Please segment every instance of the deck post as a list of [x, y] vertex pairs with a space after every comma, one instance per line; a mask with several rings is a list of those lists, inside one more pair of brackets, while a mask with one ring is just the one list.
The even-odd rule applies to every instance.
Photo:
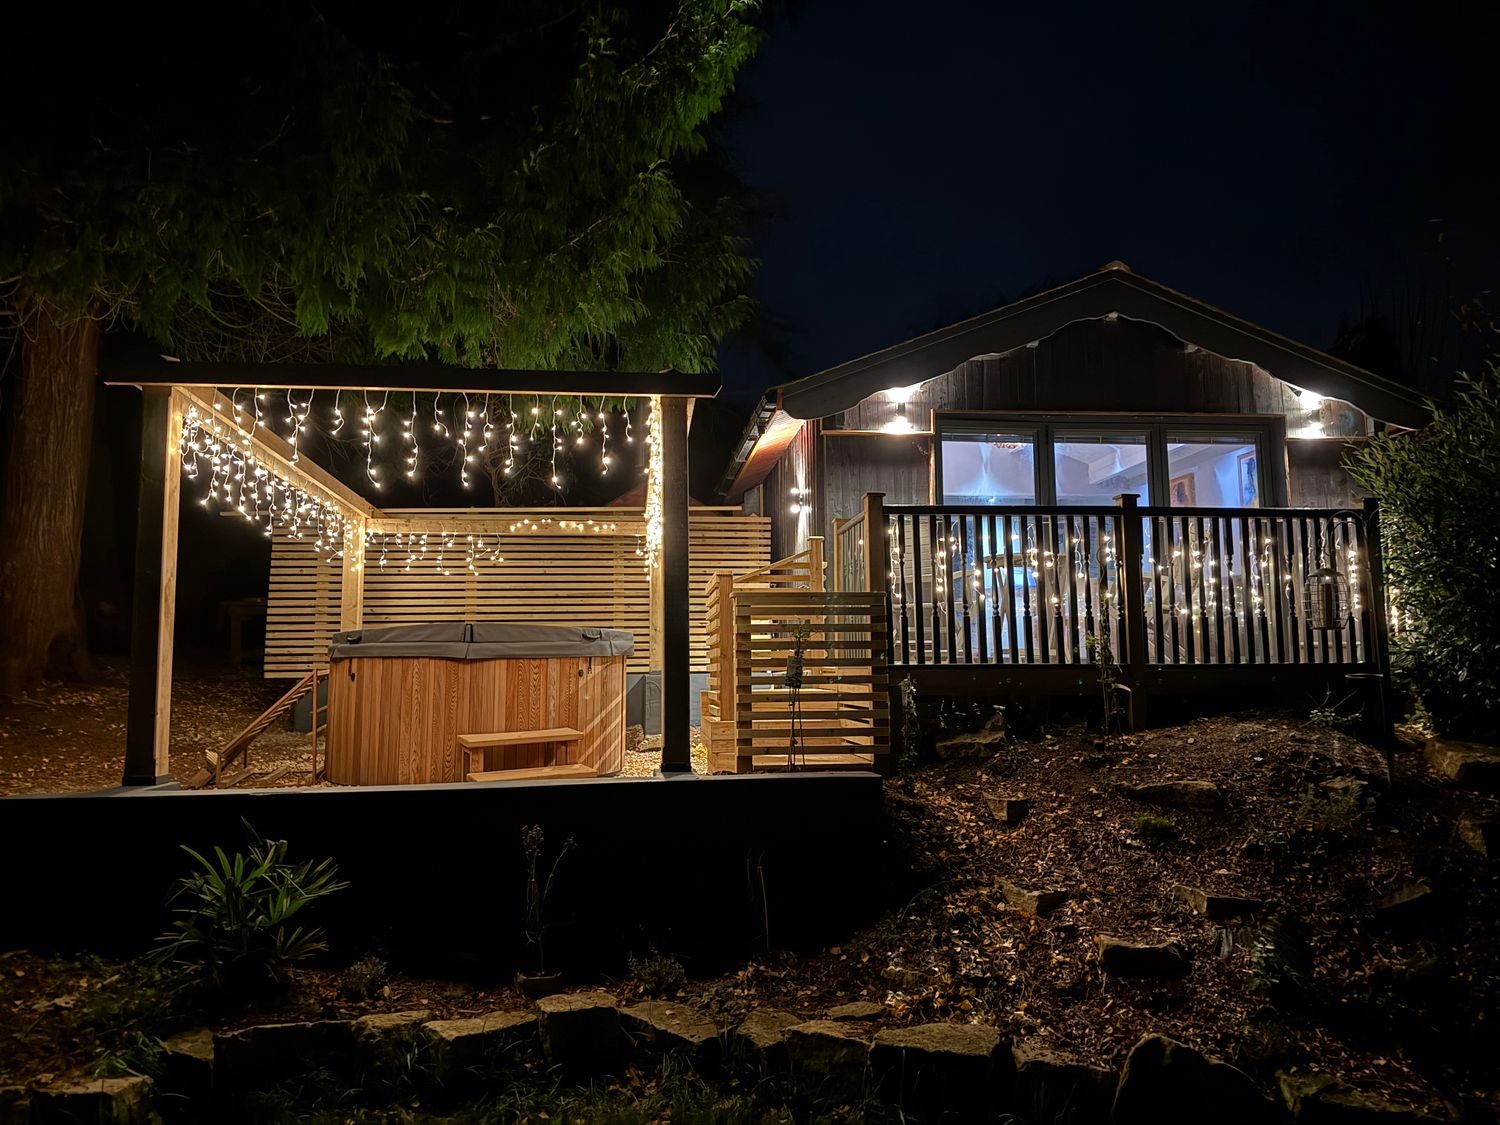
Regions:
[[808, 540], [808, 550], [810, 581], [810, 589], [817, 592], [825, 592], [824, 559], [824, 537], [820, 535], [811, 535]]
[[1144, 552], [1144, 540], [1142, 520], [1138, 512], [1138, 494], [1122, 494], [1114, 497], [1119, 509], [1119, 556], [1117, 560], [1119, 577], [1120, 611], [1123, 624], [1124, 653], [1115, 658], [1124, 673], [1129, 698], [1127, 719], [1130, 729], [1139, 730], [1147, 723], [1146, 668], [1147, 663], [1146, 618], [1141, 560]]
[[169, 386], [142, 387], [142, 438], [138, 498], [136, 552], [132, 607], [131, 656], [123, 785], [152, 785], [170, 780], [169, 745], [181, 467], [180, 437], [183, 415], [182, 397]]
[[864, 529], [863, 574], [866, 591], [889, 594], [889, 554], [885, 540], [886, 521], [883, 502], [885, 493], [866, 493], [863, 500]]
[[690, 716], [689, 507], [687, 446], [689, 399], [665, 395], [661, 399], [662, 540], [660, 568], [661, 704], [662, 759], [661, 773], [691, 773]]
[[1368, 496], [1363, 503], [1363, 517], [1365, 536], [1368, 605], [1372, 628], [1370, 660], [1371, 670], [1378, 675], [1366, 700], [1368, 734], [1378, 741], [1387, 743], [1393, 736], [1393, 725], [1389, 713], [1388, 696], [1390, 680], [1390, 640], [1383, 571], [1383, 549], [1379, 500]]

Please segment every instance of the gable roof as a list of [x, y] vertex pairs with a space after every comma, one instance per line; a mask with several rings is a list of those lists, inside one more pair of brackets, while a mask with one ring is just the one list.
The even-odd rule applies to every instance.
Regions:
[[799, 419], [823, 418], [850, 408], [876, 392], [925, 382], [979, 356], [1003, 354], [1051, 335], [1072, 322], [1115, 315], [1158, 325], [1179, 339], [1227, 358], [1251, 362], [1284, 381], [1326, 397], [1347, 400], [1377, 419], [1407, 426], [1423, 425], [1429, 415], [1422, 395], [1366, 370], [1247, 321], [1135, 273], [1121, 262], [1112, 263], [1078, 280], [777, 387], [781, 409]]

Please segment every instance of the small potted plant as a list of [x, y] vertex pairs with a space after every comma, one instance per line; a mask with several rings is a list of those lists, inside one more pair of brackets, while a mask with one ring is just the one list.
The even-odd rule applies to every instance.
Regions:
[[515, 979], [517, 987], [526, 997], [534, 999], [553, 994], [561, 988], [562, 974], [548, 971], [545, 950], [546, 904], [559, 868], [564, 858], [575, 844], [571, 836], [564, 843], [543, 878], [542, 873], [545, 845], [544, 831], [540, 826], [530, 825], [522, 830], [522, 844], [526, 859], [526, 893], [525, 930], [528, 944], [536, 949], [536, 973], [518, 972]]

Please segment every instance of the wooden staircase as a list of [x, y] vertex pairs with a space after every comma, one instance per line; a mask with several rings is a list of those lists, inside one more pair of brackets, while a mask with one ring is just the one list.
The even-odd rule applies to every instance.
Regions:
[[[327, 709], [319, 707], [316, 693], [320, 679], [326, 678], [327, 670], [314, 667], [268, 708], [248, 724], [216, 753], [207, 758], [204, 768], [187, 783], [187, 788], [200, 788], [211, 785], [218, 786], [224, 778], [224, 770], [241, 756], [248, 764], [250, 743], [277, 720], [287, 714], [305, 697], [312, 696], [312, 721], [313, 773], [315, 778], [320, 771], [317, 759], [317, 737], [320, 729], [326, 727]], [[232, 785], [237, 776], [228, 781]]]

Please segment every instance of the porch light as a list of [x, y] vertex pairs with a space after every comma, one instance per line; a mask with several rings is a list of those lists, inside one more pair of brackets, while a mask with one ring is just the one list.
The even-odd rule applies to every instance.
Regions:
[[882, 427], [883, 432], [900, 434], [912, 432], [913, 428], [907, 414], [907, 409], [905, 401], [901, 401], [896, 404], [894, 416]]

